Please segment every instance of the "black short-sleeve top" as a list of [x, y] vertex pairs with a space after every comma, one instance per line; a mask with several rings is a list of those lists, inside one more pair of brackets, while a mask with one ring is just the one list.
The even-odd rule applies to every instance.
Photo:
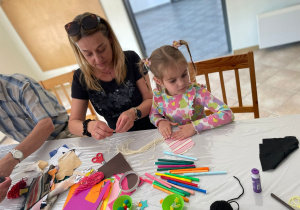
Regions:
[[[87, 89], [83, 76], [81, 80], [81, 75], [82, 73], [80, 69], [77, 69], [74, 74], [72, 86], [72, 98], [86, 100], [90, 100], [94, 108], [98, 114], [104, 117], [108, 124], [110, 128], [115, 129], [117, 120], [121, 113], [133, 107], [139, 106], [143, 100], [142, 95], [137, 86], [136, 82], [143, 77], [139, 71], [138, 64], [141, 58], [133, 51], [124, 51], [125, 57], [125, 62], [127, 70], [126, 77], [123, 84], [119, 85], [114, 78], [112, 81], [107, 82], [98, 80], [103, 90], [97, 91]], [[135, 126], [129, 131], [140, 130], [153, 128], [148, 116], [135, 122]]]

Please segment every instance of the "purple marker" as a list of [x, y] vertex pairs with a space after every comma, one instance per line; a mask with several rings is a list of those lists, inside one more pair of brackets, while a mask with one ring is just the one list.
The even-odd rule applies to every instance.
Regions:
[[252, 174], [251, 176], [253, 185], [253, 189], [255, 193], [260, 193], [262, 191], [261, 187], [261, 183], [260, 179], [259, 170], [255, 168], [254, 168], [251, 170]]

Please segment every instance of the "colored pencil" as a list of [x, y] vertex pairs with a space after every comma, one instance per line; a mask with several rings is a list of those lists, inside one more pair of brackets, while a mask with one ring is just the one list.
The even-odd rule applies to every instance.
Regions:
[[155, 173], [155, 175], [160, 176], [164, 176], [178, 179], [184, 181], [191, 182], [191, 180], [183, 178], [176, 177], [171, 175], [161, 174], [163, 173]]
[[197, 160], [197, 158], [187, 156], [178, 154], [171, 153], [173, 152], [164, 151], [164, 154], [173, 156], [180, 157], [193, 160]]
[[172, 170], [169, 170], [169, 173], [176, 174], [192, 173], [207, 172], [209, 171], [207, 170], [199, 170], [191, 171], [193, 170], [189, 171], [183, 171], [177, 170], [179, 171], [175, 170], [176, 171]]
[[167, 159], [158, 159], [158, 161], [167, 162], [176, 162], [174, 163], [179, 162], [184, 162], [188, 164], [192, 164], [195, 162], [193, 161], [181, 160]]
[[160, 183], [168, 188], [170, 188], [172, 187], [168, 184], [161, 182], [162, 181], [153, 176], [147, 173], [145, 173], [146, 176], [158, 182], [160, 182]]
[[227, 172], [225, 171], [210, 171], [212, 172], [207, 172], [193, 173], [185, 173], [182, 175], [187, 176], [192, 176], [207, 175], [216, 175], [223, 174], [227, 174]]
[[171, 170], [172, 172], [175, 171], [181, 171], [194, 170], [192, 171], [197, 170], [209, 170], [209, 167], [198, 167], [198, 168], [184, 169], [177, 169]]
[[183, 176], [175, 174], [169, 173], [164, 173], [167, 175], [173, 176], [181, 178], [189, 179], [193, 181], [198, 181], [199, 182], [200, 181], [199, 178], [191, 177], [187, 176]]
[[158, 165], [158, 168], [171, 168], [172, 166], [172, 168], [187, 167], [195, 167], [195, 165]]
[[195, 163], [193, 162], [154, 162], [156, 166], [157, 165], [190, 165]]
[[[158, 186], [154, 185], [152, 185], [153, 187], [157, 189], [167, 193], [170, 194], [176, 194], [168, 190], [166, 190]], [[189, 199], [183, 196], [182, 197], [185, 202], [189, 202]]]
[[193, 167], [178, 167], [164, 168], [158, 168], [157, 171], [167, 171], [177, 169], [184, 169], [191, 168], [195, 168], [195, 166]]
[[177, 182], [170, 180], [168, 180], [168, 182], [174, 184], [185, 187], [191, 189], [201, 192], [206, 194], [207, 192], [207, 191], [202, 189], [191, 186]]
[[199, 187], [198, 184], [193, 183], [184, 181], [169, 177], [161, 176], [162, 179], [170, 180], [181, 183], [192, 186], [197, 187]]

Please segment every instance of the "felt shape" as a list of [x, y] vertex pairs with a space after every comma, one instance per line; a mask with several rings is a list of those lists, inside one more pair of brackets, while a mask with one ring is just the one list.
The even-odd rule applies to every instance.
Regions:
[[263, 171], [274, 169], [290, 154], [295, 150], [299, 148], [299, 142], [297, 138], [293, 136], [286, 136], [288, 137], [281, 138], [263, 139], [263, 144], [259, 144], [260, 155], [260, 159]]
[[37, 172], [42, 173], [44, 168], [48, 166], [48, 163], [46, 161], [40, 160], [36, 162], [32, 164], [31, 164], [26, 168], [24, 172], [36, 171]]
[[65, 154], [70, 151], [75, 151], [75, 153], [78, 157], [81, 153], [82, 152], [78, 152], [78, 151], [74, 149], [70, 149], [63, 146], [59, 148], [58, 148], [55, 155], [51, 157], [52, 158], [48, 161], [49, 163], [49, 165], [58, 165], [58, 159]]
[[76, 168], [80, 166], [82, 162], [80, 160], [74, 151], [70, 151], [66, 153], [58, 159], [58, 163], [59, 169], [57, 175], [56, 173], [56, 178], [59, 182], [59, 180], [63, 180], [65, 177], [66, 176], [71, 176]]
[[78, 183], [73, 185], [70, 187], [70, 189], [68, 195], [64, 204], [63, 209], [64, 209], [67, 204], [70, 200], [74, 194], [75, 190], [78, 188], [79, 184]]
[[[55, 155], [56, 155], [58, 151], [61, 147], [57, 148], [59, 149], [52, 150], [49, 154], [51, 158]], [[69, 149], [69, 148], [65, 143], [62, 147]], [[67, 149], [66, 151], [68, 151]], [[61, 155], [62, 155], [62, 154], [61, 153]]]
[[[98, 169], [98, 171], [102, 171], [106, 179], [114, 175], [115, 174], [124, 173], [132, 170], [131, 166], [128, 163], [124, 157], [121, 153], [119, 153], [115, 156], [105, 164]], [[131, 175], [127, 176], [129, 184], [129, 188], [133, 187], [136, 182], [136, 176], [134, 175]]]
[[64, 208], [64, 210], [70, 210], [93, 209], [97, 209], [104, 195], [104, 194], [110, 183], [110, 180], [108, 180], [105, 184], [105, 185], [98, 198], [96, 202], [94, 203], [86, 201], [85, 198], [88, 194], [90, 191], [90, 189], [84, 190], [77, 194], [72, 196], [72, 197]]
[[90, 202], [95, 203], [97, 200], [99, 196], [101, 190], [102, 190], [104, 182], [104, 180], [101, 181], [101, 182], [92, 187], [90, 191], [86, 197], [85, 196], [85, 200]]
[[186, 152], [190, 149], [195, 145], [194, 141], [189, 137], [188, 138], [181, 140], [175, 140], [171, 138], [170, 139], [166, 139], [165, 141], [169, 146], [174, 154], [182, 154]]

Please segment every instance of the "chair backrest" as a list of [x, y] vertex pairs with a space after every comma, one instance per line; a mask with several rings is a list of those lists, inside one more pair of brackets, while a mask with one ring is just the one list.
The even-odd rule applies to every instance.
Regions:
[[[195, 74], [191, 63], [189, 63], [189, 67], [192, 81], [196, 81], [196, 76], [202, 75], [204, 75], [207, 88], [211, 93], [211, 86], [209, 74], [215, 73], [219, 74], [220, 85], [222, 91], [222, 95], [224, 103], [228, 105], [224, 79], [224, 72], [232, 70], [232, 76], [234, 74], [237, 93], [238, 106], [229, 106], [234, 113], [249, 113], [253, 112], [255, 118], [259, 118], [259, 112], [257, 92], [255, 72], [253, 53], [254, 52], [250, 52], [246, 54], [233, 55], [201, 61], [195, 63], [197, 71], [196, 75]], [[252, 95], [252, 105], [243, 105], [242, 96], [241, 86], [240, 73], [249, 73], [245, 72], [249, 69], [250, 76], [250, 83]], [[206, 114], [211, 114], [211, 110], [206, 110]]]
[[[39, 82], [43, 88], [49, 91], [54, 93], [58, 100], [60, 104], [64, 106], [69, 114], [71, 110], [71, 99], [70, 95], [71, 90], [71, 86], [73, 79], [74, 71], [73, 71], [45, 80]], [[89, 100], [88, 106], [88, 110], [86, 118], [89, 119], [98, 119], [97, 115], [90, 102]]]

